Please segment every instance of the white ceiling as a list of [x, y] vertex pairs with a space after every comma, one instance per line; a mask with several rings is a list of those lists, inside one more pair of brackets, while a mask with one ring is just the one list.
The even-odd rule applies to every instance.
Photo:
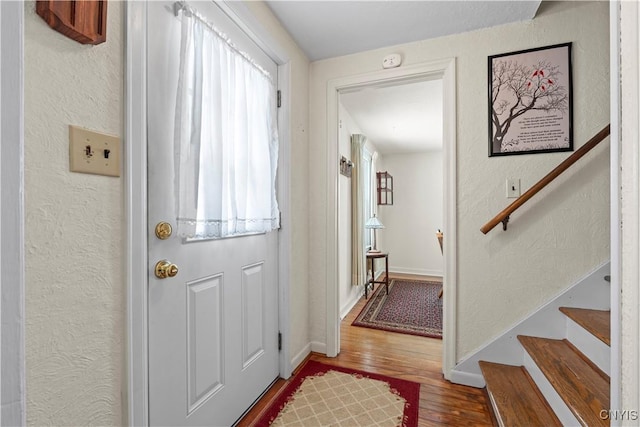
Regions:
[[[516, 0], [473, 1], [381, 0], [356, 1], [280, 0], [267, 0], [267, 4], [303, 50], [311, 61], [335, 57], [373, 49], [464, 32], [520, 21], [533, 19], [542, 1]], [[442, 87], [441, 80], [382, 88], [368, 88], [355, 93], [341, 94], [341, 102], [366, 136], [373, 141], [381, 152], [385, 154], [415, 152], [442, 149]]]
[[355, 92], [340, 94], [340, 101], [347, 111], [358, 125], [361, 130], [382, 154], [413, 153], [442, 149], [442, 140], [443, 124], [442, 105], [443, 97], [441, 80], [407, 83], [398, 86], [380, 87], [368, 87]]
[[464, 32], [520, 21], [533, 19], [541, 1], [520, 0], [476, 1], [437, 1], [371, 0], [367, 1], [267, 0], [267, 4], [306, 54], [311, 61], [329, 58], [389, 46]]

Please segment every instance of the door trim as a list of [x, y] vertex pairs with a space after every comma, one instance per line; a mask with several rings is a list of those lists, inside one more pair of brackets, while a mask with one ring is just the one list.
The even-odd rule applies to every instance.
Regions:
[[[126, 12], [126, 24], [125, 151], [124, 160], [126, 239], [125, 257], [127, 297], [127, 395], [128, 411], [127, 420], [129, 425], [149, 426], [148, 363], [148, 304], [147, 295], [148, 283], [147, 204], [146, 89], [146, 28], [146, 2], [127, 2]], [[284, 103], [278, 113], [280, 144], [278, 183], [279, 206], [282, 213], [282, 228], [279, 232], [279, 325], [282, 336], [283, 348], [279, 355], [279, 375], [287, 379], [292, 371], [289, 347], [289, 292], [291, 256], [290, 149], [290, 61], [286, 52], [263, 27], [253, 15], [247, 6], [239, 2], [230, 1], [217, 3], [279, 66], [278, 81]]]
[[277, 190], [279, 207], [282, 214], [279, 238], [279, 267], [278, 271], [279, 285], [279, 327], [281, 335], [281, 345], [279, 366], [281, 378], [290, 378], [293, 369], [290, 354], [290, 301], [289, 297], [291, 262], [292, 230], [291, 197], [291, 168], [291, 123], [290, 119], [292, 102], [291, 89], [291, 65], [289, 56], [281, 45], [265, 30], [263, 26], [255, 17], [244, 2], [230, 0], [218, 4], [258, 45], [278, 66], [278, 88], [281, 93], [281, 105], [278, 109], [278, 128], [280, 149], [278, 161], [278, 186]]
[[148, 373], [147, 294], [148, 284], [147, 269], [148, 261], [147, 228], [147, 184], [146, 109], [146, 2], [127, 2], [126, 13], [125, 123], [124, 164], [126, 236], [125, 258], [127, 297], [127, 379], [128, 425], [149, 426], [148, 397]]
[[[611, 132], [610, 137], [610, 257], [611, 264], [610, 269], [610, 306], [611, 310], [610, 317], [611, 321], [610, 328], [611, 335], [610, 356], [610, 409], [622, 409], [621, 382], [621, 301], [620, 297], [621, 277], [621, 227], [620, 202], [621, 198], [620, 185], [620, 69], [620, 5], [618, 1], [612, 1], [609, 8], [610, 18], [610, 123]], [[614, 417], [611, 421], [611, 426], [620, 426], [620, 420]]]
[[457, 239], [456, 206], [456, 144], [456, 68], [455, 58], [447, 59], [387, 70], [383, 70], [330, 80], [327, 87], [327, 198], [326, 215], [327, 219], [326, 312], [326, 355], [333, 358], [340, 352], [340, 322], [338, 285], [338, 258], [339, 254], [338, 241], [338, 170], [335, 166], [339, 161], [338, 148], [339, 92], [364, 86], [387, 84], [410, 80], [422, 80], [432, 78], [441, 78], [443, 82], [443, 190], [444, 270], [443, 375], [448, 379], [456, 362], [456, 319], [456, 284], [457, 260], [456, 243]]
[[2, 244], [0, 251], [0, 292], [2, 299], [0, 310], [2, 320], [0, 330], [1, 343], [0, 360], [0, 374], [2, 381], [0, 418], [3, 425], [26, 425], [25, 361], [25, 320], [24, 295], [25, 289], [24, 278], [25, 274], [24, 251], [24, 195], [24, 58], [23, 38], [24, 30], [24, 4], [20, 2], [0, 2], [0, 66], [0, 88], [1, 98], [0, 135], [3, 142], [0, 149], [1, 192], [0, 201], [0, 232]]

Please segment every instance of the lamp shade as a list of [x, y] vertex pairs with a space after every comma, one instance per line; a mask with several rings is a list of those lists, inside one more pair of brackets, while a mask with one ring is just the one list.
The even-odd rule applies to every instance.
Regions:
[[367, 220], [365, 224], [365, 228], [370, 229], [381, 229], [385, 228], [385, 227], [374, 214], [372, 217]]

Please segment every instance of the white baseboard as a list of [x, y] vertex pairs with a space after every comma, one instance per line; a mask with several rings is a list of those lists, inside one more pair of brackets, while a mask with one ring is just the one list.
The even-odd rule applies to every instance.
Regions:
[[483, 388], [485, 385], [484, 377], [480, 374], [460, 371], [453, 369], [450, 374], [449, 380], [454, 383], [468, 386], [478, 388]]
[[407, 274], [422, 275], [430, 276], [443, 277], [443, 271], [441, 270], [419, 269], [393, 266], [389, 266], [389, 271], [395, 273]]
[[311, 351], [312, 345], [313, 344], [309, 343], [308, 344], [304, 346], [302, 350], [299, 352], [292, 358], [291, 363], [292, 371], [296, 371], [295, 370], [305, 359], [310, 353]]
[[317, 342], [311, 342], [310, 345], [311, 352], [314, 352], [319, 353], [325, 355], [327, 354], [326, 348], [326, 344], [325, 343]]

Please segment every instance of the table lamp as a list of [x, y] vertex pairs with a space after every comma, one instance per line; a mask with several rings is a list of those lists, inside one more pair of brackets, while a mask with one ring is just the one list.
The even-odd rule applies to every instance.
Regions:
[[376, 214], [372, 214], [374, 215], [366, 221], [365, 226], [366, 229], [373, 229], [374, 232], [373, 237], [373, 247], [369, 252], [379, 253], [381, 251], [377, 249], [377, 229], [381, 229], [386, 228], [379, 220], [376, 216]]

